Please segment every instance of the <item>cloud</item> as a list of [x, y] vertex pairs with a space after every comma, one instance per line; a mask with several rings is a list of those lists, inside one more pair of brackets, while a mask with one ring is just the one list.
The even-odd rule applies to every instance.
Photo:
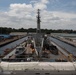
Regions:
[[39, 8], [41, 9], [40, 13], [41, 17], [41, 28], [54, 29], [75, 29], [76, 27], [76, 14], [74, 13], [65, 12], [59, 11], [50, 11], [46, 10], [47, 6], [47, 5], [49, 2], [49, 0], [36, 0], [32, 1], [34, 3], [32, 4], [28, 3], [30, 4], [22, 3], [22, 4], [20, 3], [10, 4], [9, 9], [8, 11], [4, 11], [0, 12], [0, 26], [8, 27], [17, 28], [22, 28], [20, 27], [29, 28], [36, 28], [37, 24], [36, 23], [37, 19], [36, 21], [37, 9]]
[[49, 0], [41, 0], [41, 2], [45, 4], [49, 3]]
[[[24, 17], [26, 15], [31, 14], [31, 13], [33, 10], [33, 8], [31, 4], [28, 4], [28, 5], [24, 3], [22, 4], [10, 4], [10, 8], [9, 12], [8, 12], [10, 16], [16, 16], [19, 17], [17, 16], [21, 17]], [[22, 16], [20, 16], [20, 15], [21, 15]]]
[[37, 1], [34, 5], [34, 9], [37, 9], [35, 10], [39, 9], [43, 10], [47, 8], [47, 4], [49, 3], [49, 0], [39, 0], [41, 1]]
[[34, 4], [34, 6], [36, 10], [40, 8], [42, 10], [47, 8], [46, 5], [45, 5], [41, 3], [38, 3]]
[[[23, 4], [16, 4], [16, 3], [15, 4], [10, 4], [9, 11], [6, 11], [6, 12], [0, 12], [0, 26], [4, 26], [4, 27], [13, 27], [13, 28], [20, 28], [20, 27], [25, 27], [25, 28], [28, 28], [33, 26], [34, 27], [33, 24], [34, 24], [34, 21], [33, 21], [34, 20], [34, 17], [32, 17], [31, 13], [32, 13], [33, 9], [32, 5], [31, 4], [25, 4], [24, 2]], [[32, 24], [31, 26], [28, 25]], [[33, 23], [33, 24], [32, 24]]]
[[36, 0], [33, 0], [29, 2], [32, 3], [32, 4], [38, 2]]

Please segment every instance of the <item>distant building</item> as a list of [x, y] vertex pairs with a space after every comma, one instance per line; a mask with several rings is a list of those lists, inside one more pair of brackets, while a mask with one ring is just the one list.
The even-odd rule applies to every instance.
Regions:
[[25, 32], [11, 32], [10, 35], [15, 35], [13, 36], [20, 35], [27, 35], [27, 33]]
[[0, 38], [10, 38], [12, 36], [4, 34], [0, 34]]

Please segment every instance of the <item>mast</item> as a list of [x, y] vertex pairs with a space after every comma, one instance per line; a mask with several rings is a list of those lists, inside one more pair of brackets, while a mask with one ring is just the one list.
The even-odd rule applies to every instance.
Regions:
[[39, 57], [41, 57], [41, 53], [42, 47], [41, 49], [42, 43], [42, 37], [40, 27], [40, 21], [41, 23], [40, 16], [40, 9], [38, 9], [37, 12], [37, 27], [36, 34], [37, 32], [36, 36], [35, 41], [37, 53], [38, 58]]
[[37, 18], [37, 33], [41, 33], [40, 26], [40, 21], [41, 23], [40, 16], [40, 9], [38, 9], [37, 15], [38, 13]]

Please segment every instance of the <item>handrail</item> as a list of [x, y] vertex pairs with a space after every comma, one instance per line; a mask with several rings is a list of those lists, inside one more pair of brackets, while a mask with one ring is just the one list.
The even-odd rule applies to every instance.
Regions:
[[34, 45], [35, 51], [38, 57], [38, 53], [36, 49], [35, 39], [33, 37], [34, 43]]

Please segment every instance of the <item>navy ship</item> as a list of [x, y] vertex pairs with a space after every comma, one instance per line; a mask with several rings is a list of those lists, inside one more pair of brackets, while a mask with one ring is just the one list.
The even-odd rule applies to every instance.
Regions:
[[[41, 23], [40, 16], [40, 10], [38, 9], [37, 15], [38, 13], [37, 20], [37, 27], [36, 34], [35, 34], [30, 35], [29, 33], [27, 37], [26, 35], [26, 40], [22, 43], [19, 45], [9, 53], [2, 58], [0, 62], [0, 75], [22, 75], [20, 74], [25, 75], [31, 75], [29, 74], [34, 75], [76, 75], [76, 62], [75, 62], [73, 57], [72, 59], [70, 54], [70, 57], [67, 52], [66, 55], [64, 54], [65, 52], [63, 54], [63, 50], [62, 52], [59, 47], [58, 47], [51, 41], [49, 36], [46, 34], [41, 33], [40, 26], [40, 21]], [[68, 57], [66, 56], [67, 54], [68, 56]]]

